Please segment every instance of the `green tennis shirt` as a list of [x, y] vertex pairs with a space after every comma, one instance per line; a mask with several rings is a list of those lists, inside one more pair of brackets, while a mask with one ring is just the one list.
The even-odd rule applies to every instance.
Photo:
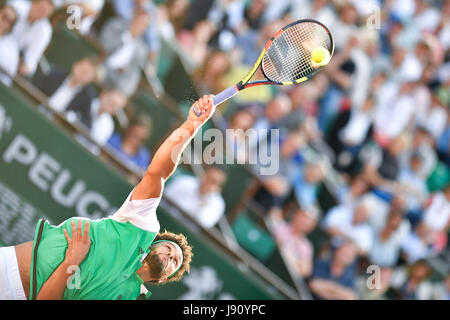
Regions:
[[[136, 272], [142, 265], [142, 261], [149, 252], [149, 248], [159, 231], [159, 224], [156, 218], [156, 210], [160, 199], [136, 200], [130, 200], [131, 192], [127, 199], [120, 209], [113, 216], [103, 219], [91, 221], [89, 232], [91, 243], [90, 251], [75, 273], [69, 280], [64, 293], [64, 299], [89, 300], [134, 300], [140, 296], [143, 282]], [[71, 220], [76, 220], [81, 218], [71, 218], [57, 226], [52, 226], [46, 221], [41, 220], [36, 229], [30, 274], [30, 296], [31, 298], [35, 285], [37, 294], [45, 282], [64, 259], [67, 245], [63, 230], [66, 229], [71, 237]], [[39, 233], [41, 233], [40, 241], [36, 252], [35, 247]], [[34, 268], [36, 268], [36, 279], [34, 280]], [[83, 233], [85, 225], [83, 220]]]

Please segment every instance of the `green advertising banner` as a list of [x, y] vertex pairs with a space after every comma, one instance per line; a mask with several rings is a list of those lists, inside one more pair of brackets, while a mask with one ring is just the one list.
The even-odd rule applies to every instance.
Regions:
[[[14, 89], [7, 88], [0, 84], [0, 244], [13, 245], [32, 240], [37, 220], [43, 217], [53, 224], [58, 224], [70, 217], [77, 216], [97, 219], [111, 215], [123, 202], [133, 187], [125, 179], [86, 150], [64, 131], [45, 117]], [[194, 248], [194, 257], [190, 274], [184, 277], [181, 282], [162, 286], [149, 287], [153, 299], [283, 299], [282, 295], [248, 271], [241, 271], [230, 258], [217, 246], [200, 234], [192, 232], [160, 207], [157, 212], [162, 229], [185, 234]]]

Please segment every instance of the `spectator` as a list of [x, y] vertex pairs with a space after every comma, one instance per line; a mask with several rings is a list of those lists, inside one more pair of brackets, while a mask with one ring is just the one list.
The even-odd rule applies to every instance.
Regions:
[[370, 208], [368, 202], [360, 201], [354, 208], [342, 205], [332, 208], [327, 214], [322, 223], [324, 229], [330, 237], [333, 247], [339, 247], [342, 243], [350, 241], [358, 248], [358, 252], [363, 255], [367, 254], [372, 249], [372, 230], [367, 221], [370, 213]]
[[346, 45], [350, 38], [356, 34], [358, 34], [359, 30], [357, 26], [357, 22], [359, 18], [359, 14], [354, 4], [350, 1], [343, 1], [337, 5], [337, 11], [338, 19], [333, 23], [332, 27], [335, 31], [333, 34], [335, 39], [336, 45], [336, 49], [340, 50]]
[[[446, 130], [444, 132], [437, 142], [437, 152], [439, 157], [442, 161], [447, 167], [450, 167], [450, 126], [447, 126]], [[450, 118], [450, 113], [449, 116]]]
[[119, 17], [112, 18], [104, 25], [99, 37], [100, 41], [108, 55], [102, 67], [106, 84], [121, 89], [127, 96], [131, 96], [136, 90], [141, 79], [141, 70], [146, 70], [148, 62], [148, 48], [143, 37], [150, 21], [150, 17], [147, 11], [137, 6], [131, 22]]
[[270, 175], [266, 176], [260, 176], [260, 183], [256, 189], [255, 193], [253, 195], [253, 200], [264, 210], [271, 211], [269, 210], [275, 207], [282, 207], [285, 201], [289, 194], [290, 189], [289, 187], [289, 183], [283, 176], [279, 175]]
[[101, 146], [105, 145], [114, 132], [114, 122], [113, 117], [117, 112], [125, 107], [127, 102], [127, 98], [120, 90], [114, 89], [103, 89], [98, 96], [91, 96], [87, 94], [83, 95], [78, 95], [70, 104], [67, 110], [68, 111], [67, 118], [71, 121], [79, 122], [89, 130], [91, 138]]
[[439, 40], [445, 50], [448, 50], [450, 47], [450, 26], [449, 19], [448, 19], [450, 15], [450, 3], [449, 1], [445, 1], [441, 9], [442, 13], [440, 18], [440, 22], [437, 28], [436, 33], [438, 34]]
[[420, 171], [422, 167], [422, 159], [419, 153], [416, 152], [411, 155], [410, 161], [408, 167], [403, 167], [400, 171], [398, 179], [399, 183], [401, 184], [404, 191], [405, 200], [407, 204], [407, 208], [410, 213], [417, 216], [420, 212], [423, 205], [428, 197], [428, 188], [425, 182], [420, 175]]
[[400, 156], [408, 146], [408, 138], [405, 134], [389, 142], [387, 148], [381, 148], [377, 145], [374, 144], [370, 146], [368, 145], [360, 152], [360, 159], [363, 159], [364, 164], [364, 174], [367, 180], [370, 182], [371, 186], [381, 189], [385, 189], [392, 191], [394, 187], [393, 183], [397, 180], [400, 168]]
[[53, 32], [52, 27], [48, 19], [54, 13], [54, 6], [52, 0], [13, 0], [8, 3], [15, 9], [18, 16], [18, 20], [13, 30], [13, 34], [17, 41], [22, 59], [20, 62], [18, 71], [21, 76], [32, 77], [36, 70], [39, 62], [43, 54], [51, 40]]
[[97, 78], [98, 64], [93, 58], [83, 58], [72, 65], [71, 71], [69, 74], [64, 70], [57, 67], [53, 67], [49, 74], [38, 74], [33, 80], [34, 84], [48, 97], [48, 104], [54, 111], [61, 112], [65, 111], [68, 107], [71, 101], [79, 95], [86, 94], [86, 91], [91, 91], [95, 90], [91, 84], [94, 83]]
[[236, 39], [236, 43], [240, 50], [244, 53], [242, 57], [242, 64], [247, 67], [252, 66], [258, 58], [261, 53], [262, 49], [267, 42], [275, 33], [283, 27], [283, 21], [277, 20], [265, 25], [259, 33], [250, 31], [244, 28], [245, 31], [241, 31], [237, 34]]
[[412, 140], [412, 144], [400, 157], [400, 162], [401, 166], [406, 167], [408, 166], [411, 157], [413, 153], [417, 153], [421, 159], [421, 166], [419, 170], [416, 174], [420, 176], [422, 180], [426, 180], [430, 175], [435, 168], [438, 162], [438, 157], [436, 151], [433, 147], [434, 143], [432, 136], [424, 127], [418, 126], [413, 133]]
[[353, 88], [352, 77], [355, 72], [356, 65], [351, 58], [351, 53], [358, 43], [357, 37], [353, 36], [346, 44], [344, 48], [333, 56], [333, 58], [324, 70], [325, 74], [330, 78], [330, 85], [321, 102], [321, 106], [318, 118], [318, 122], [320, 129], [324, 132], [328, 132], [331, 121], [338, 113], [339, 109], [343, 107], [344, 103], [348, 103], [348, 95]]
[[337, 116], [337, 118], [328, 138], [329, 143], [336, 155], [336, 169], [348, 172], [350, 171], [353, 164], [361, 149], [369, 139], [371, 131], [373, 107], [375, 102], [373, 97], [368, 97], [361, 108], [354, 108], [342, 110]]
[[422, 114], [419, 120], [419, 125], [427, 129], [435, 140], [439, 139], [439, 137], [443, 134], [445, 130], [448, 125], [448, 112], [443, 102], [434, 94], [432, 94], [430, 100], [430, 104], [428, 109], [424, 112]]
[[170, 28], [170, 32], [173, 37], [177, 38], [180, 32], [183, 28], [186, 18], [186, 13], [190, 7], [190, 1], [186, 0], [169, 0], [159, 5], [159, 14], [160, 18], [159, 23], [163, 25], [165, 21], [166, 28]]
[[272, 0], [268, 0], [268, 6], [264, 13], [264, 20], [268, 23], [274, 21], [272, 20], [283, 18], [293, 20], [312, 18], [322, 22], [329, 26], [332, 26], [336, 18], [335, 8], [330, 4], [331, 0], [318, 0], [314, 1], [304, 0], [288, 0], [282, 1]]
[[11, 86], [12, 82], [11, 78], [15, 77], [19, 64], [19, 51], [18, 44], [11, 32], [17, 20], [17, 14], [14, 8], [10, 5], [0, 4], [0, 81], [7, 86]]
[[428, 226], [435, 234], [440, 233], [446, 233], [450, 224], [450, 184], [447, 184], [444, 190], [433, 193], [430, 198], [424, 212], [423, 217], [424, 221]]
[[375, 137], [378, 143], [383, 146], [387, 146], [389, 142], [398, 137], [406, 130], [409, 124], [414, 118], [414, 102], [413, 91], [416, 86], [415, 82], [409, 80], [401, 85], [399, 92], [394, 96], [393, 100], [380, 103], [380, 104], [375, 107], [374, 118], [374, 125]]
[[161, 46], [159, 37], [158, 32], [158, 23], [156, 23], [158, 16], [158, 8], [152, 1], [148, 0], [113, 0], [112, 3], [115, 13], [120, 17], [124, 19], [129, 22], [133, 20], [134, 12], [135, 14], [136, 9], [141, 8], [145, 10], [149, 15], [150, 22], [145, 30], [144, 35], [145, 42], [147, 46], [149, 54], [149, 58], [152, 63], [155, 63], [159, 53]]
[[206, 58], [204, 64], [197, 69], [193, 75], [193, 79], [200, 94], [206, 93], [211, 94], [211, 93], [216, 94], [227, 88], [224, 82], [224, 75], [229, 71], [231, 67], [231, 63], [230, 59], [228, 55], [221, 51], [214, 51], [209, 54]]
[[306, 145], [306, 139], [300, 129], [290, 133], [281, 141], [279, 162], [279, 174], [283, 176], [287, 180], [291, 186], [295, 183], [296, 179], [301, 173], [303, 163], [303, 159], [301, 153], [301, 149]]
[[254, 0], [248, 4], [244, 10], [244, 20], [247, 27], [254, 30], [259, 30], [263, 25], [263, 16], [265, 11], [267, 7], [267, 0]]
[[355, 290], [356, 266], [357, 249], [352, 242], [346, 242], [336, 249], [333, 254], [328, 253], [326, 256], [318, 258], [314, 263], [314, 269], [313, 274], [309, 283], [309, 286], [313, 294], [317, 299], [330, 300], [354, 300], [359, 298]]
[[151, 159], [150, 153], [144, 144], [148, 139], [150, 135], [152, 126], [152, 122], [151, 118], [145, 115], [140, 115], [133, 120], [132, 120], [128, 127], [125, 131], [124, 134], [116, 133], [108, 140], [107, 145], [112, 148], [114, 153], [124, 162], [132, 166], [136, 166], [141, 171], [147, 168]]
[[[284, 117], [290, 113], [292, 109], [292, 105], [291, 101], [287, 95], [283, 94], [279, 94], [270, 101], [263, 109], [259, 109], [260, 114], [258, 115], [254, 125], [254, 129], [257, 130], [258, 138], [258, 144], [267, 141], [270, 145], [270, 140], [271, 136], [270, 131], [272, 129], [283, 129], [282, 127], [280, 128], [280, 123]], [[280, 132], [281, 139], [285, 133], [285, 129]], [[266, 134], [264, 130], [268, 130]]]
[[426, 1], [419, 1], [415, 0], [416, 11], [415, 9], [414, 23], [422, 33], [424, 31], [434, 32], [439, 24], [440, 14], [438, 9], [430, 6], [430, 4]]
[[195, 27], [193, 26], [200, 21], [206, 20], [208, 19], [208, 15], [211, 9], [214, 4], [215, 0], [191, 0], [186, 12], [183, 27], [184, 30], [191, 30]]
[[416, 262], [421, 259], [425, 259], [429, 257], [432, 253], [431, 244], [431, 231], [427, 224], [423, 222], [419, 222], [415, 227], [409, 234], [405, 239], [402, 245], [402, 249], [404, 257], [408, 264], [412, 264]]
[[[277, 168], [277, 174], [278, 178], [283, 180], [286, 185], [289, 189], [299, 180], [302, 175], [302, 165], [304, 161], [301, 154], [301, 150], [306, 144], [304, 135], [300, 130], [296, 130], [279, 139], [281, 145], [280, 147], [276, 146], [275, 147], [280, 149], [278, 153], [274, 156], [273, 160], [278, 162]], [[268, 134], [266, 139], [263, 132], [259, 132], [251, 131], [255, 134], [246, 134], [249, 136], [258, 137], [248, 141], [254, 143], [249, 145], [249, 152], [252, 152], [250, 159], [256, 159], [258, 154], [262, 152], [265, 156], [270, 151], [267, 147], [267, 151], [263, 149], [263, 145], [267, 142], [271, 143], [272, 138], [270, 132]], [[258, 163], [254, 165], [252, 164], [252, 169], [257, 175], [263, 176], [262, 169], [266, 164]], [[257, 159], [261, 160], [261, 156]], [[260, 177], [264, 180], [266, 178]]]
[[273, 227], [272, 231], [281, 249], [284, 253], [284, 257], [290, 262], [294, 271], [304, 278], [308, 278], [312, 274], [313, 260], [313, 247], [310, 241], [308, 240], [307, 235], [314, 230], [318, 221], [318, 211], [313, 209], [305, 210], [299, 209], [293, 214], [292, 221], [289, 223], [285, 221], [279, 209], [273, 209], [270, 213], [271, 220]]
[[391, 288], [394, 298], [402, 300], [416, 300], [429, 298], [430, 289], [427, 280], [432, 275], [432, 270], [429, 264], [424, 260], [420, 260], [404, 270], [399, 270], [393, 276]]
[[316, 102], [319, 96], [319, 89], [317, 85], [318, 79], [323, 79], [318, 75], [313, 81], [306, 83], [301, 86], [294, 86], [288, 93], [290, 99], [292, 104], [292, 109], [290, 113], [281, 120], [280, 126], [289, 130], [290, 131], [295, 130], [303, 125], [308, 117], [314, 117], [314, 113], [316, 108]]
[[442, 287], [440, 297], [438, 297], [442, 300], [450, 300], [450, 274], [448, 274], [445, 278], [441, 287]]
[[301, 169], [297, 171], [297, 175], [293, 177], [293, 185], [295, 196], [300, 206], [305, 209], [316, 205], [316, 203], [319, 187], [321, 183], [324, 179], [326, 174], [326, 169], [324, 164], [319, 162], [320, 163], [312, 163], [304, 164]]
[[248, 131], [254, 126], [255, 119], [255, 115], [248, 109], [244, 108], [240, 108], [230, 116], [229, 124], [225, 124], [225, 126], [221, 129], [229, 134], [226, 135], [227, 141], [227, 145], [233, 146], [232, 150], [237, 163], [248, 163], [249, 158], [252, 147], [250, 139], [249, 140], [250, 135]]
[[192, 31], [184, 30], [180, 31], [179, 38], [180, 45], [182, 46], [185, 51], [190, 53], [189, 57], [192, 61], [194, 68], [201, 68], [210, 53], [211, 49], [208, 44], [216, 29], [215, 25], [211, 21], [207, 20], [201, 20], [194, 25]]
[[368, 255], [370, 262], [381, 267], [394, 267], [398, 261], [402, 244], [403, 244], [410, 230], [410, 225], [408, 221], [404, 219], [404, 214], [399, 210], [392, 207], [388, 215], [383, 217], [375, 216], [376, 212], [372, 215], [370, 220], [373, 230], [373, 242], [372, 247]]
[[202, 226], [207, 229], [213, 228], [224, 214], [225, 210], [225, 203], [221, 194], [222, 188], [226, 180], [226, 173], [217, 167], [208, 167], [205, 171], [202, 179], [187, 175], [181, 175], [175, 178], [168, 186], [165, 191], [165, 195], [182, 209], [196, 220]]
[[349, 182], [342, 185], [339, 189], [337, 195], [339, 205], [340, 204], [348, 206], [353, 206], [357, 200], [365, 194], [368, 190], [368, 184], [363, 175], [362, 174], [358, 174], [349, 178]]

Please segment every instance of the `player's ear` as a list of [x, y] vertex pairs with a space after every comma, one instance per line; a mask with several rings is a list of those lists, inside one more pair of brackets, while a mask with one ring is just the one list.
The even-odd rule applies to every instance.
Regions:
[[158, 283], [161, 283], [166, 281], [168, 279], [166, 278], [162, 278], [158, 280]]

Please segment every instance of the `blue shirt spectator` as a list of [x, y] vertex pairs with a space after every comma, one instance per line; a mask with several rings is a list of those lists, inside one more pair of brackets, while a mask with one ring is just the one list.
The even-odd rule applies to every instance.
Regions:
[[353, 264], [346, 268], [343, 273], [339, 276], [334, 276], [331, 271], [331, 260], [327, 259], [317, 259], [314, 265], [314, 270], [313, 277], [317, 277], [322, 279], [331, 280], [336, 282], [346, 287], [353, 288], [355, 280], [355, 265]]
[[150, 134], [151, 126], [151, 121], [149, 117], [140, 116], [138, 119], [132, 122], [123, 135], [119, 133], [116, 133], [108, 140], [107, 145], [112, 148], [114, 152], [123, 162], [136, 166], [141, 170], [145, 170], [151, 161], [151, 154], [144, 144], [147, 140]]
[[357, 295], [354, 289], [355, 285], [357, 260], [357, 248], [350, 242], [346, 242], [334, 251], [334, 254], [326, 256], [315, 261], [313, 272], [310, 283], [310, 288], [312, 293], [316, 299], [348, 300], [357, 299]]
[[318, 163], [308, 164], [304, 166], [303, 171], [300, 170], [294, 181], [294, 189], [295, 195], [301, 207], [305, 209], [315, 205], [317, 197], [318, 188], [325, 175], [325, 170], [322, 165]]
[[147, 167], [150, 162], [151, 158], [150, 153], [145, 147], [141, 147], [136, 154], [132, 155], [127, 154], [122, 148], [122, 143], [123, 139], [121, 133], [115, 133], [110, 139], [107, 144], [113, 148], [117, 155], [125, 160], [133, 163], [143, 169]]

